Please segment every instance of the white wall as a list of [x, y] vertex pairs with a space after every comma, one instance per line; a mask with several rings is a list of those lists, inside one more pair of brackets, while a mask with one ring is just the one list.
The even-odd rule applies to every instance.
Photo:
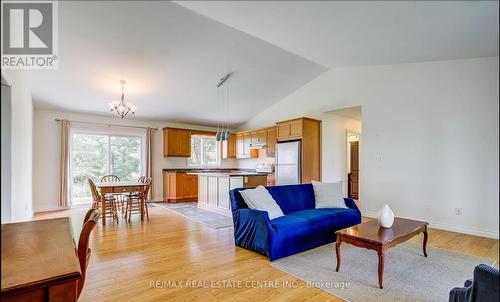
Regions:
[[[277, 121], [304, 115], [325, 120], [324, 112], [351, 106], [362, 105], [362, 144], [360, 152], [360, 195], [363, 215], [374, 215], [384, 202], [389, 202], [397, 216], [426, 220], [434, 227], [498, 238], [499, 226], [499, 157], [499, 85], [499, 57], [420, 63], [335, 69], [327, 72], [296, 91], [247, 122], [241, 129], [248, 129], [268, 126]], [[323, 158], [322, 169], [325, 176], [331, 168], [330, 160]], [[321, 141], [328, 146], [322, 150], [323, 156], [330, 150], [327, 136], [323, 132]], [[455, 208], [462, 208], [463, 215], [455, 215]]]
[[[187, 162], [186, 158], [163, 157], [163, 134], [161, 129], [164, 127], [182, 127], [191, 129], [208, 130], [213, 130], [213, 128], [165, 122], [139, 120], [132, 118], [121, 119], [117, 117], [93, 115], [60, 111], [35, 109], [34, 118], [34, 149], [33, 176], [35, 181], [33, 186], [34, 202], [34, 212], [53, 210], [59, 209], [58, 200], [59, 158], [60, 151], [59, 132], [59, 123], [55, 121], [55, 118], [62, 118], [70, 120], [116, 124], [122, 125], [152, 127], [160, 129], [155, 131], [152, 143], [153, 153], [153, 200], [162, 200], [163, 185], [162, 178], [162, 168], [183, 168], [187, 167]], [[221, 162], [223, 167], [233, 167], [237, 166], [235, 160], [225, 160]]]
[[33, 129], [33, 104], [31, 94], [19, 71], [9, 71], [3, 70], [2, 75], [11, 86], [11, 222], [23, 221], [31, 219], [32, 215], [32, 151]]
[[7, 223], [11, 221], [12, 217], [11, 189], [12, 187], [11, 181], [12, 171], [11, 153], [12, 149], [11, 138], [12, 127], [11, 126], [11, 89], [9, 85], [2, 76], [1, 95], [1, 150], [1, 187], [0, 191], [1, 197], [1, 223]]
[[273, 157], [267, 157], [265, 149], [259, 149], [259, 157], [255, 158], [239, 159], [236, 160], [237, 164], [237, 167], [243, 169], [255, 169], [257, 165], [264, 164], [268, 165], [270, 164], [274, 164], [275, 162], [275, 158]]
[[348, 148], [346, 135], [348, 130], [360, 133], [361, 131], [361, 122], [356, 120], [351, 119], [340, 116], [333, 113], [324, 113], [322, 121], [322, 144], [321, 148], [322, 158], [322, 173], [321, 177], [323, 182], [335, 182], [341, 180], [343, 183], [344, 194], [347, 195], [347, 160], [348, 156], [347, 152]]

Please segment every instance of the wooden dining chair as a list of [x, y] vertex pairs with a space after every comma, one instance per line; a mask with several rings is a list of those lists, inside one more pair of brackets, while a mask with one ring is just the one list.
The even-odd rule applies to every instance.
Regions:
[[106, 175], [101, 178], [101, 182], [119, 182], [120, 180], [120, 178], [118, 176], [114, 175]]
[[90, 209], [85, 217], [82, 231], [81, 231], [78, 244], [78, 255], [82, 277], [78, 284], [78, 288], [77, 297], [79, 297], [83, 289], [86, 277], [86, 273], [90, 258], [91, 250], [89, 247], [89, 241], [90, 235], [97, 223], [99, 216], [99, 211], [95, 209]]
[[[124, 211], [124, 200], [127, 198], [120, 193], [109, 193], [109, 195], [114, 196], [116, 199], [116, 203], [115, 203], [120, 209], [121, 214], [123, 215]], [[109, 174], [111, 175], [106, 175], [101, 178], [101, 182], [119, 182], [121, 181], [119, 177], [115, 175]]]
[[[104, 197], [106, 201], [106, 208], [104, 209], [104, 213], [100, 214], [107, 216], [105, 217], [110, 217], [117, 220], [118, 222], [118, 217], [116, 209], [116, 198], [112, 195], [105, 195]], [[91, 178], [87, 178], [92, 195], [93, 201], [92, 205], [92, 209], [99, 209], [99, 204], [101, 201], [101, 195], [97, 189], [97, 188]]]
[[84, 217], [83, 224], [84, 226], [86, 222], [93, 216], [96, 211], [97, 211], [98, 215], [99, 214], [99, 210], [97, 209], [96, 209], [93, 208], [89, 209]]
[[[130, 221], [132, 213], [138, 213], [142, 215], [145, 214], [149, 221], [149, 215], [147, 205], [147, 197], [148, 197], [151, 184], [151, 178], [146, 178], [144, 192], [143, 190], [143, 195], [139, 194], [130, 194], [127, 199], [126, 210], [125, 217]], [[144, 210], [141, 213], [141, 203], [144, 202], [142, 209]]]

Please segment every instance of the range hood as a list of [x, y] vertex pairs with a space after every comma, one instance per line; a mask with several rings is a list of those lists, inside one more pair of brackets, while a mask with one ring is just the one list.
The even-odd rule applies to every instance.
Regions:
[[267, 147], [266, 143], [262, 142], [253, 142], [255, 143], [250, 143], [250, 149], [262, 149]]

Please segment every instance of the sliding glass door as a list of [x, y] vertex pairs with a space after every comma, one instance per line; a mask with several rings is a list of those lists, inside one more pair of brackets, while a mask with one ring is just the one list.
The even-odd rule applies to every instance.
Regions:
[[83, 203], [91, 201], [91, 194], [87, 180], [88, 177], [97, 182], [105, 175], [112, 174], [118, 176], [121, 181], [135, 181], [142, 175], [143, 159], [143, 138], [139, 136], [128, 136], [120, 135], [73, 131], [71, 137], [72, 141], [71, 146], [70, 180], [71, 190], [71, 199], [73, 204]]

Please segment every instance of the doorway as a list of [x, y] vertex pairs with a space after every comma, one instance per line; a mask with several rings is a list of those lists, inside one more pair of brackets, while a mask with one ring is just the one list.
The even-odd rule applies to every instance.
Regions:
[[357, 200], [359, 199], [359, 175], [360, 171], [359, 158], [359, 154], [360, 134], [349, 130], [346, 132], [347, 146], [348, 149], [346, 153], [347, 155], [347, 186], [348, 192], [347, 197]]
[[[359, 176], [361, 165], [361, 159], [362, 143], [360, 139], [362, 131], [362, 106], [355, 106], [353, 107], [342, 108], [331, 111], [325, 112], [322, 121], [322, 181], [327, 182], [342, 182], [343, 193], [345, 197], [352, 197], [357, 200], [362, 199], [362, 180]], [[351, 157], [354, 159], [352, 162]]]

